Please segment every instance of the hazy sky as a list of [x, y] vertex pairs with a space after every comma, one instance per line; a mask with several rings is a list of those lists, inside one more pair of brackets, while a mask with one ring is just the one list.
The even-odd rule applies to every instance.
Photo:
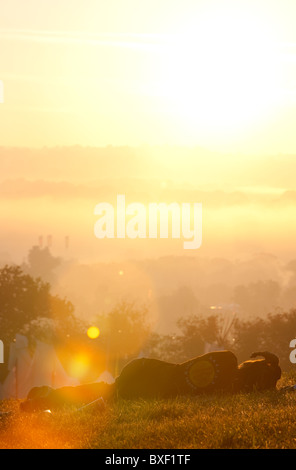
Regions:
[[117, 194], [126, 194], [129, 202], [203, 202], [203, 244], [198, 253], [208, 256], [266, 251], [289, 258], [294, 255], [296, 227], [295, 219], [296, 91], [296, 0], [250, 0], [246, 1], [230, 0], [152, 0], [148, 1], [128, 0], [10, 0], [0, 10], [0, 78], [4, 85], [4, 103], [0, 105], [0, 180], [1, 242], [0, 259], [9, 254], [13, 260], [22, 260], [39, 236], [54, 235], [54, 249], [60, 244], [63, 253], [65, 236], [70, 236], [73, 256], [89, 260], [114, 257], [154, 256], [175, 253], [183, 257], [183, 247], [177, 243], [142, 244], [140, 239], [120, 244], [99, 242], [94, 236], [94, 206], [100, 202], [114, 201]]
[[0, 104], [0, 145], [37, 147], [76, 144], [93, 146], [157, 144], [200, 145], [212, 150], [242, 152], [256, 154], [296, 153], [296, 146], [294, 125], [296, 121], [296, 4], [294, 0], [269, 1], [187, 0], [151, 0], [147, 1], [129, 0], [11, 0], [1, 5], [0, 26], [0, 78], [4, 84], [4, 104]]

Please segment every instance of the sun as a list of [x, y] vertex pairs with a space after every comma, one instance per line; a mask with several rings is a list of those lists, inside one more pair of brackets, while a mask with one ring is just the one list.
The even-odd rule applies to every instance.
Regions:
[[215, 134], [227, 132], [234, 133], [267, 117], [277, 100], [279, 89], [280, 75], [277, 52], [276, 38], [270, 26], [247, 14], [225, 12], [221, 10], [215, 14], [209, 13], [202, 15], [196, 23], [181, 34], [173, 35], [167, 39], [159, 65], [157, 80], [154, 85], [154, 91], [170, 114], [178, 117], [188, 129], [202, 129], [206, 132], [210, 130]]

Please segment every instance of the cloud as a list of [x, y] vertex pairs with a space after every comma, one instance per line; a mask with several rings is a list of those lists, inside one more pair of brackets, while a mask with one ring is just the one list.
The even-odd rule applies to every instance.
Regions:
[[107, 177], [93, 182], [77, 183], [66, 181], [50, 181], [43, 179], [32, 180], [21, 178], [4, 180], [0, 184], [0, 200], [37, 199], [48, 197], [54, 202], [63, 201], [88, 200], [91, 205], [100, 202], [116, 203], [116, 195], [125, 194], [127, 198], [127, 203], [136, 202], [147, 204], [152, 202], [169, 204], [175, 202], [180, 204], [201, 202], [207, 210], [228, 208], [259, 207], [272, 208], [279, 205], [288, 206], [295, 203], [296, 197], [296, 191], [286, 192], [276, 198], [273, 192], [268, 193], [239, 191], [188, 189], [185, 183], [181, 186], [171, 181], [164, 191], [161, 179], [153, 178], [121, 177], [123, 178]]
[[133, 201], [195, 202], [204, 201], [212, 207], [235, 206], [256, 204], [269, 205], [277, 204], [288, 205], [294, 202], [296, 188], [293, 176], [295, 172], [295, 156], [279, 156], [259, 159], [235, 158], [208, 153], [203, 149], [135, 147], [94, 147], [72, 146], [70, 147], [46, 147], [38, 149], [0, 147], [0, 195], [13, 198], [21, 191], [24, 197], [33, 197], [46, 194], [58, 197], [73, 197], [94, 198], [98, 194], [103, 195], [130, 194]]

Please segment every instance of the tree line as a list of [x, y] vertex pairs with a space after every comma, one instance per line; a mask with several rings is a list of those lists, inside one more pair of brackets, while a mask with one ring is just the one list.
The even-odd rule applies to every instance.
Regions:
[[[182, 319], [182, 311], [178, 322], [179, 329], [177, 335], [160, 335], [153, 330], [149, 321], [149, 310], [143, 306], [139, 307], [132, 303], [122, 302], [106, 314], [98, 314], [94, 321], [100, 333], [96, 339], [92, 339], [87, 336], [89, 324], [75, 315], [74, 305], [68, 300], [51, 293], [51, 285], [39, 277], [35, 278], [23, 271], [20, 266], [7, 265], [0, 269], [0, 338], [4, 345], [4, 357], [8, 359], [10, 343], [14, 341], [16, 333], [26, 335], [33, 352], [36, 340], [47, 342], [54, 346], [66, 370], [74, 356], [81, 351], [88, 357], [87, 365], [79, 378], [83, 382], [94, 380], [106, 369], [116, 376], [127, 362], [139, 356], [152, 357], [174, 362], [182, 362], [205, 352], [205, 344], [215, 345], [219, 348], [230, 349], [237, 355], [239, 362], [247, 359], [253, 351], [268, 350], [278, 355], [283, 369], [295, 367], [289, 360], [289, 345], [292, 339], [296, 337], [296, 309], [270, 314], [263, 318], [244, 320], [237, 317], [232, 318], [227, 312], [208, 314], [197, 314]], [[0, 382], [4, 380], [7, 373], [7, 359], [0, 366]]]

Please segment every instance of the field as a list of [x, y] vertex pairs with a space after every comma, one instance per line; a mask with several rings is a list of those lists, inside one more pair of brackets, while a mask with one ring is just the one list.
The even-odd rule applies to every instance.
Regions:
[[[198, 396], [194, 398], [182, 397], [173, 400], [133, 401], [121, 401], [108, 405], [103, 410], [97, 409], [95, 405], [80, 411], [73, 408], [68, 408], [57, 412], [28, 414], [19, 411], [19, 400], [7, 400], [0, 403], [0, 411], [14, 411], [10, 416], [0, 421], [0, 449], [7, 449], [179, 449], [296, 449], [296, 392], [287, 392], [271, 391], [262, 393], [254, 392], [250, 394]], [[295, 373], [285, 374], [278, 384], [279, 388], [296, 382]]]

